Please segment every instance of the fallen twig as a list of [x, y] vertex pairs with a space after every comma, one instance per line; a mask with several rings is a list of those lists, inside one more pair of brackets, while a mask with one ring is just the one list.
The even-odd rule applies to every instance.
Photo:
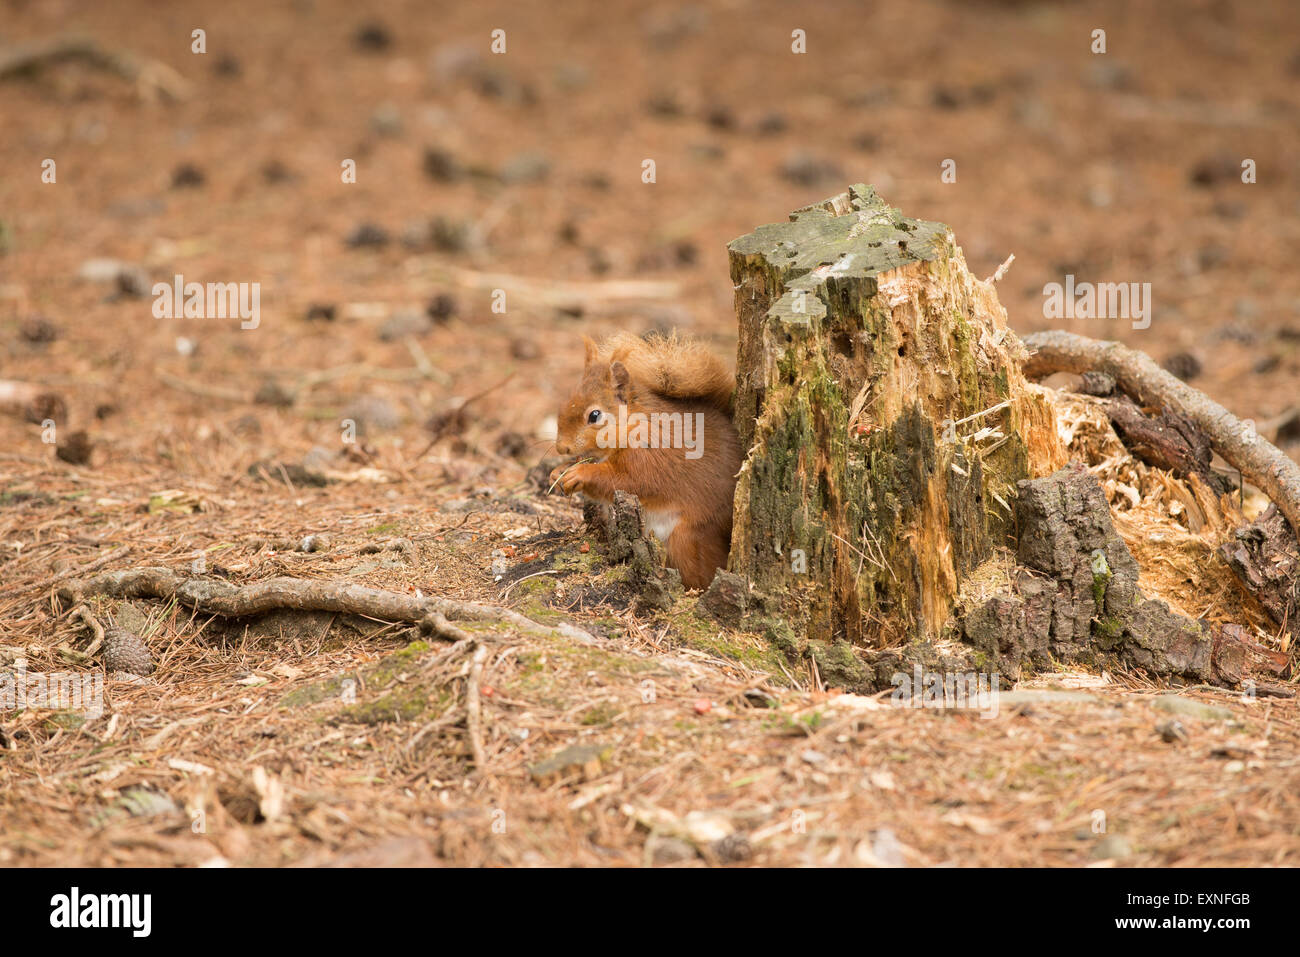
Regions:
[[414, 336], [409, 335], [404, 338], [404, 342], [410, 353], [420, 374], [426, 378], [444, 385], [450, 384], [452, 380], [451, 376], [434, 366], [424, 349]]
[[254, 398], [253, 394], [236, 389], [204, 383], [193, 383], [161, 370], [156, 370], [156, 376], [161, 383], [169, 387], [205, 398], [209, 398], [244, 403], [251, 403]]
[[487, 762], [482, 737], [483, 732], [480, 690], [483, 668], [488, 655], [488, 646], [480, 644], [473, 655], [469, 672], [466, 689], [467, 728], [474, 762], [476, 770], [481, 773], [485, 771]]
[[1215, 451], [1273, 500], [1290, 524], [1293, 535], [1300, 536], [1300, 466], [1252, 428], [1205, 395], [1158, 366], [1149, 356], [1113, 341], [1096, 340], [1057, 330], [1025, 336], [1024, 344], [1031, 353], [1024, 367], [1025, 374], [1033, 379], [1057, 372], [1105, 371], [1115, 379], [1117, 386], [1142, 405], [1153, 406], [1185, 415], [1208, 437]]
[[554, 569], [547, 569], [524, 576], [511, 582], [500, 596], [504, 599], [508, 596], [511, 590], [522, 581], [529, 580], [543, 575], [552, 574], [559, 574], [559, 571]]
[[464, 430], [468, 421], [466, 414], [471, 404], [509, 383], [514, 377], [513, 373], [497, 383], [463, 400], [455, 409], [437, 415], [430, 420], [429, 427], [432, 434], [429, 444], [416, 457], [417, 461], [424, 458], [428, 453], [444, 435], [449, 433], [456, 434]]

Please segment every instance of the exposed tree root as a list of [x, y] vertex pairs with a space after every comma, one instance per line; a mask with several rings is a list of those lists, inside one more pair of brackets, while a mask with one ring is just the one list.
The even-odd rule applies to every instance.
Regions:
[[352, 613], [382, 620], [419, 623], [432, 633], [455, 640], [464, 640], [472, 636], [451, 624], [450, 620], [504, 622], [522, 633], [546, 637], [563, 637], [587, 643], [595, 641], [590, 634], [570, 624], [544, 625], [508, 608], [436, 597], [420, 597], [347, 583], [279, 577], [243, 586], [219, 580], [185, 578], [162, 566], [100, 573], [90, 578], [69, 581], [57, 589], [60, 600], [75, 603], [89, 597], [176, 599], [180, 604], [200, 612], [226, 617], [245, 617], [283, 609]]
[[1055, 372], [1081, 373], [1099, 370], [1112, 376], [1119, 388], [1145, 406], [1154, 406], [1186, 416], [1210, 441], [1215, 451], [1270, 497], [1290, 523], [1292, 534], [1300, 537], [1300, 465], [1259, 435], [1258, 431], [1197, 390], [1158, 366], [1149, 356], [1113, 341], [1097, 340], [1058, 330], [1029, 335], [1022, 340], [1031, 353], [1023, 369], [1027, 377], [1039, 378]]
[[83, 664], [90, 661], [103, 643], [105, 638], [105, 629], [84, 605], [77, 605], [71, 612], [69, 618], [78, 619], [85, 623], [94, 636], [90, 645], [83, 651], [78, 651], [70, 647], [67, 643], [63, 643], [58, 646], [59, 653], [69, 660], [79, 664]]

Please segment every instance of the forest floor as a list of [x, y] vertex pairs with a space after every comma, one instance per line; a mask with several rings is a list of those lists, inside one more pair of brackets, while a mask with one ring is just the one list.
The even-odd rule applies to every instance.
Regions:
[[[859, 181], [911, 215], [950, 223], [976, 276], [1017, 255], [998, 291], [1018, 332], [1059, 326], [1143, 348], [1296, 454], [1300, 329], [1297, 29], [1291, 5], [1201, 3], [1174, 19], [1152, 4], [829, 3], [787, 24], [787, 5], [765, 0], [649, 6], [629, 18], [593, 2], [519, 9], [391, 3], [375, 26], [344, 1], [88, 5], [0, 0], [0, 50], [74, 33], [174, 68], [181, 100], [75, 61], [0, 80], [0, 376], [57, 392], [68, 408], [55, 430], [0, 414], [0, 671], [99, 673], [58, 649], [86, 647], [86, 631], [54, 598], [55, 585], [116, 550], [107, 569], [160, 565], [250, 583], [283, 574], [506, 605], [546, 622], [573, 621], [592, 642], [480, 624], [484, 768], [472, 761], [466, 718], [472, 659], [468, 648], [353, 615], [278, 613], [233, 623], [148, 600], [98, 611], [138, 620], [158, 666], [145, 683], [108, 679], [103, 715], [0, 709], [0, 865], [307, 865], [422, 864], [1259, 865], [1300, 863], [1300, 707], [1291, 699], [1162, 687], [1135, 675], [1051, 674], [1002, 692], [996, 712], [898, 708], [885, 696], [838, 693], [752, 636], [707, 624], [687, 594], [669, 613], [637, 614], [582, 528], [580, 508], [537, 483], [546, 423], [582, 365], [580, 335], [675, 326], [735, 351], [725, 242]], [[1044, 318], [1042, 287], [1071, 273], [1079, 279], [1153, 283], [1152, 325]], [[155, 316], [150, 283], [185, 280], [261, 283], [261, 322]], [[508, 54], [486, 53], [490, 30], [507, 29]], [[1240, 183], [1239, 155], [1257, 160], [1259, 183]], [[1091, 55], [1088, 35], [1106, 27], [1111, 53]], [[794, 27], [808, 30], [809, 54], [788, 52]], [[207, 54], [189, 52], [194, 28], [207, 30]], [[656, 159], [658, 182], [641, 183], [642, 159]], [[957, 183], [940, 182], [943, 159], [957, 160]], [[57, 160], [57, 183], [40, 182], [44, 159]], [[506, 289], [506, 313], [492, 312], [493, 289]], [[1194, 561], [1218, 561], [1208, 539]]]

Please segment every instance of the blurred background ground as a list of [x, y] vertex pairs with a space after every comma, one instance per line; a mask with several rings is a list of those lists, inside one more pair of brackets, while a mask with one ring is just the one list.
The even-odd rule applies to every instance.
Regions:
[[[725, 242], [856, 182], [868, 182], [909, 215], [949, 222], [977, 276], [1017, 255], [998, 291], [1018, 332], [1058, 327], [1143, 348], [1239, 415], [1281, 424], [1300, 399], [1300, 178], [1300, 14], [1292, 3], [940, 3], [467, 4], [304, 2], [83, 3], [0, 0], [0, 50], [72, 34], [171, 68], [185, 83], [179, 100], [76, 61], [0, 80], [0, 378], [36, 383], [66, 400], [59, 459], [38, 424], [0, 415], [0, 643], [48, 669], [71, 626], [50, 609], [48, 577], [128, 543], [140, 558], [180, 565], [202, 554], [238, 579], [285, 572], [338, 576], [459, 597], [500, 600], [490, 563], [513, 541], [575, 529], [576, 511], [532, 494], [525, 473], [548, 450], [543, 426], [581, 364], [579, 335], [672, 326], [708, 337], [723, 356], [735, 349]], [[256, 643], [207, 642], [182, 615], [162, 629], [175, 644], [153, 687], [123, 691], [138, 710], [110, 735], [23, 725], [5, 757], [3, 863], [209, 859], [275, 864], [309, 857], [283, 833], [184, 854], [167, 843], [122, 843], [85, 809], [130, 786], [160, 787], [180, 803], [213, 799], [168, 763], [157, 733], [199, 706], [186, 682], [204, 675], [202, 712], [270, 706], [242, 690], [250, 674], [291, 686], [405, 645], [410, 637], [343, 640], [309, 661]], [[559, 815], [521, 771], [513, 785], [394, 780], [340, 781], [309, 760], [293, 811], [413, 801], [397, 831], [425, 832], [411, 821], [516, 785], [556, 832], [533, 848], [547, 861], [607, 859], [639, 863], [645, 842], [585, 828], [579, 815], [620, 803], [621, 786]], [[1214, 825], [1168, 833], [1148, 787], [1116, 801], [1136, 820], [1140, 861], [1246, 863], [1254, 840], [1295, 861], [1295, 758], [1213, 806]], [[974, 835], [965, 862], [1088, 862], [1094, 843], [1072, 817], [1010, 815], [1005, 790], [980, 783], [984, 824], [937, 824], [947, 805], [903, 839], [917, 862], [950, 863], [948, 826]], [[1119, 320], [1045, 320], [1042, 287], [1071, 273], [1080, 281], [1151, 282], [1155, 315], [1146, 331]], [[147, 286], [181, 273], [188, 281], [261, 283], [260, 327], [219, 319], [155, 319]], [[396, 833], [381, 819], [351, 831], [322, 810], [314, 838], [329, 855]], [[219, 747], [240, 735], [206, 724], [185, 727], [210, 766], [245, 782], [244, 756]], [[844, 860], [857, 845], [846, 826], [769, 856], [770, 862]], [[413, 541], [422, 560], [401, 568], [360, 549], [396, 536]], [[494, 855], [465, 843], [436, 849], [450, 862], [529, 860], [518, 845]], [[900, 809], [871, 800], [844, 818], [900, 833]], [[340, 540], [333, 557], [296, 556], [282, 543], [322, 531]], [[1080, 813], [1070, 776], [1042, 775], [1039, 796]], [[822, 768], [764, 737], [772, 762], [793, 762], [795, 792]], [[314, 736], [296, 731], [272, 758], [287, 780]], [[953, 739], [922, 754], [918, 780], [931, 780], [958, 747]], [[589, 283], [628, 280], [666, 283], [631, 301]], [[156, 752], [141, 780], [86, 780]], [[702, 687], [744, 688], [749, 678], [716, 661]], [[1200, 759], [1218, 787], [1225, 758], [1203, 741]], [[1291, 703], [1249, 730], [1296, 727]], [[979, 829], [1014, 819], [1015, 840], [983, 841]], [[321, 489], [302, 479], [326, 468], [349, 478]], [[1278, 442], [1295, 454], [1300, 428], [1283, 425]], [[361, 443], [342, 442], [341, 420], [359, 423]], [[489, 53], [491, 30], [506, 30], [507, 53]], [[1256, 160], [1258, 183], [1240, 182], [1241, 159]], [[1088, 760], [1101, 761], [1112, 740], [1099, 732]], [[793, 29], [807, 31], [807, 54], [791, 53]], [[507, 312], [491, 312], [493, 288], [507, 289]], [[485, 501], [521, 500], [513, 519]], [[206, 30], [206, 54], [191, 53], [193, 29]], [[44, 159], [57, 161], [57, 183], [41, 183]], [[356, 183], [339, 181], [343, 160], [356, 160]], [[49, 773], [80, 783], [51, 795]], [[663, 650], [631, 627], [633, 649]], [[641, 182], [643, 159], [656, 161], [657, 183]], [[943, 160], [956, 160], [956, 183], [940, 181]], [[1106, 30], [1107, 54], [1090, 52], [1097, 28]], [[1180, 756], [1162, 787], [1181, 786]]]

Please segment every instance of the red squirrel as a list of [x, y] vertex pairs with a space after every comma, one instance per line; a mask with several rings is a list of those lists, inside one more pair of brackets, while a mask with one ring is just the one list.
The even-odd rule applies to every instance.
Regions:
[[707, 588], [717, 569], [726, 567], [732, 527], [734, 491], [742, 457], [731, 415], [735, 377], [700, 343], [669, 335], [642, 338], [623, 332], [598, 343], [585, 336], [585, 366], [579, 386], [558, 411], [556, 451], [589, 459], [551, 472], [552, 485], [565, 494], [579, 492], [599, 501], [611, 502], [615, 491], [623, 490], [639, 497], [647, 527], [664, 545], [667, 565], [678, 570], [687, 588]]

